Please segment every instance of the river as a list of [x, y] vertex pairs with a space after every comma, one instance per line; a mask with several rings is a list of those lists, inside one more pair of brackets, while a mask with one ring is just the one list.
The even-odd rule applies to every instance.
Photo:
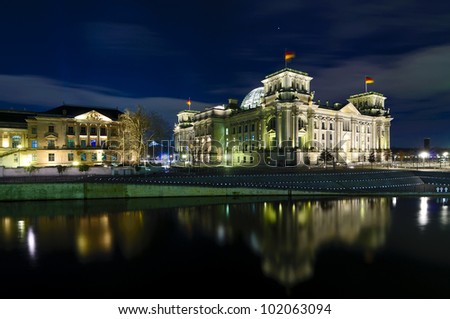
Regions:
[[370, 298], [450, 298], [450, 217], [448, 197], [377, 197], [283, 198], [223, 198], [194, 198], [86, 200], [3, 202], [0, 207], [0, 248], [1, 298]]

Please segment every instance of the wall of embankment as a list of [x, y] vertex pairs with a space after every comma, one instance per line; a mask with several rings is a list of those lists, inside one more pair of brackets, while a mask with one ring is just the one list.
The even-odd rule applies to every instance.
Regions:
[[[242, 188], [224, 188], [206, 187], [167, 185], [114, 184], [80, 183], [22, 183], [18, 184], [0, 184], [0, 201], [50, 200], [69, 199], [100, 199], [111, 198], [176, 197], [192, 197], [196, 196], [200, 197], [219, 196], [288, 196], [313, 194], [312, 192], [270, 189]], [[314, 192], [315, 195], [319, 194]]]

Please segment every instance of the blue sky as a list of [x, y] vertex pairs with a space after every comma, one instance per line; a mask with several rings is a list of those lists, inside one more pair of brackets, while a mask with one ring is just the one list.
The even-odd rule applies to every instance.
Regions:
[[63, 104], [61, 103], [134, 109], [139, 103], [149, 110], [158, 112], [172, 125], [176, 120], [176, 113], [187, 107], [186, 102], [189, 96], [193, 102], [191, 108], [200, 110], [207, 106], [227, 103], [228, 98], [237, 98], [240, 102], [250, 90], [260, 85], [265, 76], [284, 67], [284, 49], [295, 51], [297, 55], [288, 66], [307, 73], [314, 78], [311, 84], [317, 100], [343, 103], [350, 95], [364, 92], [364, 75], [371, 76], [375, 81], [368, 89], [384, 94], [394, 119], [392, 125], [392, 146], [423, 146], [423, 138], [430, 137], [432, 146], [450, 147], [450, 76], [450, 4], [442, 1], [413, 1], [400, 0], [365, 2], [353, 0], [335, 1], [290, 1], [284, 0], [234, 1], [134, 1], [72, 1], [25, 1], [3, 1], [0, 12], [0, 109], [45, 110]]

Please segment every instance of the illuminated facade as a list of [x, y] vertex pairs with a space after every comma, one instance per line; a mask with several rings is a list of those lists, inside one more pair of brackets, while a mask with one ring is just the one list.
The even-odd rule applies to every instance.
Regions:
[[331, 105], [328, 102], [324, 104], [314, 100], [314, 91], [311, 91], [310, 83], [312, 78], [306, 73], [286, 68], [267, 76], [262, 82], [263, 86], [252, 90], [239, 105], [236, 100], [230, 99], [228, 105], [216, 106], [200, 111], [186, 110], [178, 113], [178, 121], [174, 129], [175, 147], [180, 156], [193, 164], [197, 163], [252, 166], [262, 164], [282, 166], [304, 164], [318, 164], [326, 160], [335, 163], [349, 163], [373, 161], [381, 162], [390, 160], [390, 133], [391, 119], [389, 109], [385, 108], [385, 98], [381, 93], [369, 92], [350, 96], [345, 104], [335, 103]]
[[118, 117], [123, 113], [115, 109], [107, 109], [64, 105], [45, 112], [34, 112], [0, 111], [1, 120], [0, 125], [0, 132], [2, 140], [0, 151], [0, 165], [7, 167], [20, 167], [33, 166], [40, 167], [60, 165], [68, 166], [80, 164], [95, 165], [110, 164], [118, 161], [121, 154], [117, 149], [120, 143]]

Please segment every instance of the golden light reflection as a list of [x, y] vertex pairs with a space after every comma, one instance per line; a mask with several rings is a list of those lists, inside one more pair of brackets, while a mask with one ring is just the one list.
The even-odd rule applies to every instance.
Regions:
[[9, 217], [5, 217], [1, 219], [2, 237], [8, 238], [11, 236], [12, 230], [12, 225], [11, 218]]
[[108, 215], [95, 216], [84, 216], [80, 219], [78, 228], [76, 241], [77, 245], [77, 252], [81, 260], [89, 260], [92, 258], [104, 257], [109, 255], [112, 249], [112, 236], [108, 218]]
[[330, 242], [339, 242], [363, 251], [360, 258], [371, 264], [376, 257], [376, 250], [385, 243], [387, 230], [390, 218], [390, 201], [383, 198], [363, 198], [359, 199], [282, 202], [266, 202], [259, 204], [252, 204], [253, 209], [244, 205], [230, 206], [229, 210], [232, 214], [227, 218], [220, 214], [216, 214], [215, 209], [202, 209], [201, 213], [195, 209], [179, 208], [179, 222], [188, 233], [194, 232], [198, 229], [214, 238], [223, 244], [224, 240], [231, 242], [244, 238], [253, 251], [261, 256], [261, 267], [266, 276], [274, 279], [286, 287], [290, 287], [313, 276], [314, 270], [314, 258], [320, 248]]

